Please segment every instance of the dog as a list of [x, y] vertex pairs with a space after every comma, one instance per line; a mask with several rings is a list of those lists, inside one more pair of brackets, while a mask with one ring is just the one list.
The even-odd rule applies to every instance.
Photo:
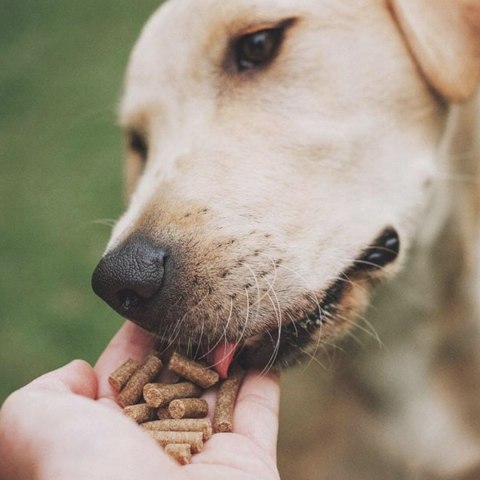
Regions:
[[[478, 321], [480, 177], [479, 106], [476, 93], [480, 72], [480, 0], [169, 0], [153, 16], [144, 29], [130, 59], [120, 113], [127, 144], [126, 185], [129, 206], [112, 231], [112, 237], [92, 279], [93, 290], [118, 312], [156, 335], [166, 344], [211, 361], [224, 376], [234, 356], [244, 365], [261, 369], [295, 365], [305, 358], [328, 365], [321, 379], [309, 377], [303, 389], [288, 387], [293, 377], [306, 377], [299, 369], [287, 375], [283, 394], [296, 404], [296, 412], [283, 414], [279, 463], [286, 479], [480, 479], [480, 359]], [[355, 335], [362, 329], [379, 337], [384, 347], [378, 349]], [[308, 403], [309, 415], [297, 420], [304, 401]]]

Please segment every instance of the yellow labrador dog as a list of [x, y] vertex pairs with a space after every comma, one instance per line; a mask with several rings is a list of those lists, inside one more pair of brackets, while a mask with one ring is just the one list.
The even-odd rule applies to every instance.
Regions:
[[[480, 399], [479, 270], [480, 148], [475, 94], [480, 72], [480, 0], [170, 0], [148, 22], [131, 56], [120, 116], [128, 142], [127, 182], [130, 206], [116, 226], [107, 249], [92, 278], [95, 291], [119, 313], [158, 335], [165, 343], [209, 359], [223, 376], [235, 356], [245, 365], [263, 369], [294, 364], [304, 357], [326, 358], [327, 371], [301, 392], [285, 386], [285, 397], [294, 397], [296, 425], [285, 417], [281, 460], [285, 478], [342, 480], [371, 479], [480, 479]], [[378, 293], [368, 314], [385, 347], [334, 341], [357, 324], [366, 330], [365, 312], [374, 285], [392, 276], [404, 265], [402, 276]], [[307, 408], [303, 407], [307, 393], [312, 395]]]

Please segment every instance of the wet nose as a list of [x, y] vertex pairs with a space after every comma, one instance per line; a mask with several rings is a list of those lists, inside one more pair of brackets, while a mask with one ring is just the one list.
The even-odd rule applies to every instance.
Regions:
[[115, 310], [123, 316], [131, 316], [142, 312], [148, 308], [148, 304], [158, 295], [163, 285], [165, 270], [165, 265], [167, 257], [165, 250], [155, 244], [149, 239], [141, 237], [127, 240], [123, 245], [105, 255], [96, 267], [92, 277], [92, 287], [95, 293], [99, 296]]

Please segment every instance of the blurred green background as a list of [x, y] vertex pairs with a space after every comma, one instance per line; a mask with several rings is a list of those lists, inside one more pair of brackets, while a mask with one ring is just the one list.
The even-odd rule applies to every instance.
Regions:
[[90, 292], [90, 277], [109, 236], [111, 220], [122, 212], [122, 140], [115, 118], [116, 105], [121, 92], [123, 74], [131, 48], [145, 20], [160, 4], [161, 0], [0, 0], [0, 292], [0, 403], [13, 390], [41, 373], [79, 357], [93, 362], [121, 323], [121, 319]]

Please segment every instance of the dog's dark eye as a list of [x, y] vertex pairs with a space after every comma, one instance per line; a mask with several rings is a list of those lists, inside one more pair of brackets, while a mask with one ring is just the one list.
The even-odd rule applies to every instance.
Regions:
[[136, 154], [137, 154], [140, 159], [144, 162], [146, 162], [148, 155], [148, 145], [145, 136], [135, 131], [131, 131], [128, 135], [128, 145], [130, 150]]
[[284, 28], [275, 28], [258, 31], [244, 36], [237, 40], [235, 51], [237, 67], [239, 71], [249, 70], [263, 66], [272, 61], [278, 51], [280, 45], [283, 38], [283, 32]]

